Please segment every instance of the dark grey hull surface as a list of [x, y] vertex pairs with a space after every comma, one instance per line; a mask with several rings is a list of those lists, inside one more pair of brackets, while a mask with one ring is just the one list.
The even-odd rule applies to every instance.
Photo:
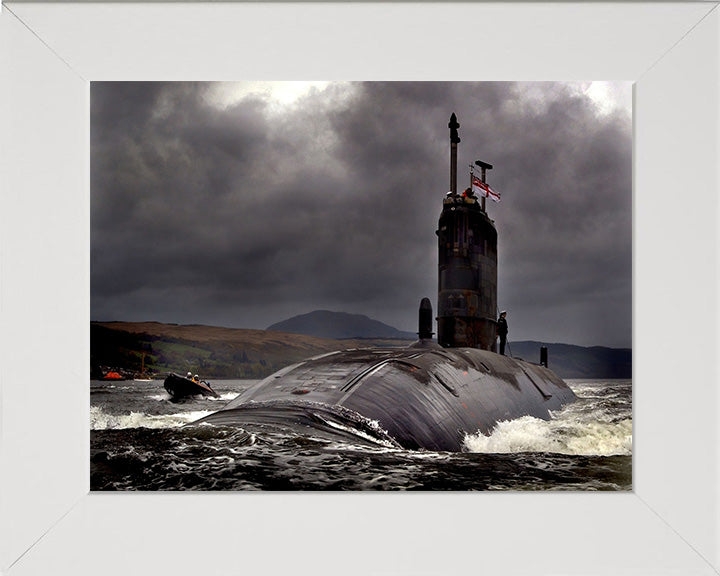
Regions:
[[547, 368], [476, 348], [442, 348], [432, 341], [421, 341], [405, 349], [357, 349], [323, 355], [290, 366], [268, 377], [238, 396], [222, 410], [204, 418], [200, 422], [247, 427], [254, 425], [297, 429], [310, 428], [336, 437], [351, 429], [351, 435], [361, 434], [405, 448], [444, 451], [462, 451], [465, 436], [479, 431], [488, 434], [498, 422], [528, 415], [549, 420], [550, 412], [575, 399], [574, 394], [562, 380]]

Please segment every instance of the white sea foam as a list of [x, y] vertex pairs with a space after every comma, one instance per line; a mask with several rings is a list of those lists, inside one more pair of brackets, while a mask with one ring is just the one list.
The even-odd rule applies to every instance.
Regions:
[[632, 454], [632, 433], [631, 380], [602, 382], [590, 381], [568, 381], [578, 400], [551, 414], [551, 419], [547, 421], [529, 416], [510, 421], [499, 422], [488, 436], [480, 432], [465, 437], [465, 447], [469, 452], [495, 453], [543, 452], [573, 455], [603, 456]]
[[[356, 427], [347, 426], [331, 419], [327, 419], [316, 413], [315, 417], [321, 420], [327, 425], [338, 430], [345, 432], [364, 439], [388, 448], [392, 448], [396, 446], [391, 441], [382, 438], [374, 437], [367, 433]], [[371, 428], [381, 434], [387, 435], [387, 433], [382, 429], [377, 421], [367, 420], [366, 422], [369, 426]]]
[[204, 398], [209, 401], [221, 402], [223, 401], [228, 402], [226, 401], [232, 400], [238, 396], [238, 392], [233, 391], [221, 394], [219, 398], [209, 397]]
[[574, 455], [632, 455], [632, 421], [628, 419], [615, 422], [591, 421], [575, 418], [563, 414], [556, 418], [548, 421], [528, 416], [510, 421], [500, 421], [488, 437], [480, 432], [465, 437], [465, 447], [469, 452], [492, 453], [546, 452]]
[[214, 411], [196, 411], [163, 415], [150, 415], [140, 412], [131, 412], [128, 414], [115, 415], [106, 413], [100, 406], [92, 406], [90, 410], [91, 425], [91, 429], [96, 430], [138, 428], [172, 428], [179, 427], [199, 419], [212, 413]]

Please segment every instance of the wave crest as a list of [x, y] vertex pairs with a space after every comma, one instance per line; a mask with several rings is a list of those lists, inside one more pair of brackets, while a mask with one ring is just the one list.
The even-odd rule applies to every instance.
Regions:
[[90, 410], [90, 421], [92, 430], [120, 429], [137, 428], [154, 428], [156, 429], [180, 427], [199, 419], [212, 413], [212, 411], [197, 411], [178, 413], [163, 415], [151, 415], [140, 412], [131, 412], [127, 414], [116, 415], [107, 413], [100, 406], [92, 406]]
[[547, 421], [530, 416], [526, 416], [515, 420], [498, 422], [488, 437], [480, 432], [464, 437], [464, 448], [470, 452], [491, 453], [546, 452], [570, 455], [604, 456], [632, 454], [632, 420], [628, 419], [612, 422], [555, 419]]

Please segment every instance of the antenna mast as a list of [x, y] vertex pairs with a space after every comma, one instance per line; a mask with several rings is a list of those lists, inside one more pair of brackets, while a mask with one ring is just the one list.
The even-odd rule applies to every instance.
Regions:
[[451, 131], [450, 136], [451, 145], [450, 172], [450, 190], [453, 196], [457, 195], [457, 144], [461, 141], [457, 131], [460, 126], [457, 120], [455, 113], [452, 113], [448, 127]]

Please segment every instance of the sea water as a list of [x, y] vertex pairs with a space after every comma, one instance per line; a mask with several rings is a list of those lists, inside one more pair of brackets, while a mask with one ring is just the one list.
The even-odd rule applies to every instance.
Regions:
[[191, 423], [218, 410], [257, 380], [219, 380], [211, 383], [221, 398], [198, 397], [173, 403], [160, 382], [91, 382], [91, 490], [535, 490], [632, 490], [632, 384], [630, 380], [566, 380], [579, 399], [552, 414], [548, 422], [529, 416], [499, 423], [488, 436], [476, 431], [467, 433], [461, 453], [404, 450], [382, 439], [358, 433], [350, 442], [347, 434], [335, 441], [313, 436], [311, 429], [305, 436], [278, 430], [245, 430], [241, 428]]

